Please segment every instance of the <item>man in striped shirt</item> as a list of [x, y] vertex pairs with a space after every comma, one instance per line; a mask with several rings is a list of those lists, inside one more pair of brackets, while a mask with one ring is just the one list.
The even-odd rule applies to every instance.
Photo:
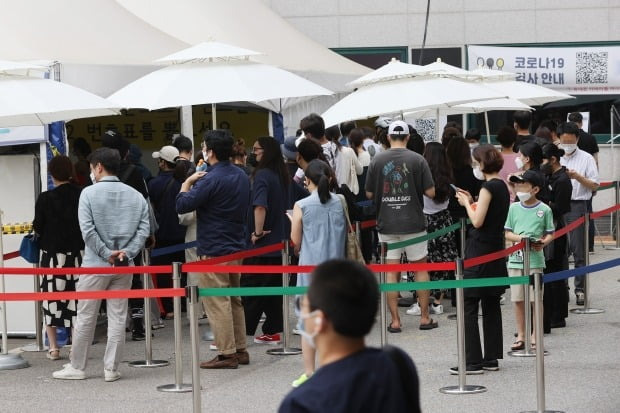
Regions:
[[[588, 213], [588, 203], [591, 199], [593, 192], [599, 188], [599, 176], [595, 160], [592, 155], [578, 148], [577, 144], [579, 135], [579, 128], [574, 122], [566, 122], [558, 126], [557, 133], [561, 142], [560, 146], [566, 153], [561, 159], [561, 165], [567, 167], [567, 174], [572, 180], [571, 210], [565, 216], [566, 224], [568, 225]], [[585, 256], [588, 252], [587, 246], [584, 240], [584, 229], [583, 224], [569, 233], [569, 254], [573, 254], [576, 269], [585, 265]], [[584, 284], [585, 276], [575, 276], [575, 282], [576, 305], [584, 305]]]

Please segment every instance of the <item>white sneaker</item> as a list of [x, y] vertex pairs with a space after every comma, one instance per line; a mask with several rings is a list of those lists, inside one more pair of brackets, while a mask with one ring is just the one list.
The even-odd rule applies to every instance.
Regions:
[[429, 313], [431, 314], [440, 315], [438, 314], [443, 314], [443, 305], [439, 304], [435, 305], [436, 304], [431, 304], [429, 307]]
[[295, 329], [292, 330], [292, 334], [297, 335], [301, 335], [300, 330], [299, 330], [295, 328]]
[[212, 344], [210, 344], [209, 349], [212, 351], [217, 351], [218, 349], [216, 345]]
[[65, 364], [63, 369], [53, 372], [53, 378], [57, 379], [66, 380], [82, 380], [86, 379], [85, 371], [76, 369], [71, 366], [71, 364]]
[[421, 310], [418, 303], [416, 301], [410, 308], [406, 310], [406, 314], [411, 315], [421, 316]]
[[117, 370], [110, 370], [104, 369], [104, 378], [105, 382], [113, 382], [118, 380], [122, 377], [121, 376], [120, 372]]
[[504, 295], [503, 294], [500, 298], [500, 305], [505, 305], [506, 299]]
[[158, 320], [153, 322], [152, 325], [152, 330], [156, 330], [161, 329], [165, 327], [164, 321], [160, 319]]

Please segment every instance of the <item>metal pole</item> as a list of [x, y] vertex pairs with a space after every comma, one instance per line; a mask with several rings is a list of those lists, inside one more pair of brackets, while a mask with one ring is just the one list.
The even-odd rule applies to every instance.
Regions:
[[537, 410], [524, 412], [522, 413], [563, 413], [562, 411], [550, 410], [545, 410], [545, 385], [544, 362], [545, 353], [544, 349], [543, 312], [543, 291], [542, 287], [543, 279], [543, 274], [537, 272], [534, 276], [534, 288], [535, 300], [534, 319], [537, 344], [536, 349], [536, 377], [537, 399]]
[[[460, 232], [460, 257], [463, 261], [465, 258], [466, 241], [467, 225], [467, 218], [463, 217], [464, 218], [460, 218], [460, 222], [461, 226], [459, 230]], [[447, 319], [452, 320], [457, 320], [457, 314], [453, 313], [447, 315]], [[457, 312], [458, 310], [458, 300], [457, 302]], [[458, 299], [458, 292], [457, 294], [457, 301]], [[455, 292], [458, 290], [454, 290]]]
[[[8, 342], [6, 306], [6, 301], [0, 301], [0, 311], [2, 314], [2, 347], [0, 355], [0, 370], [9, 370], [29, 367], [28, 362], [23, 359], [20, 354], [8, 354]], [[0, 268], [4, 268], [3, 236], [2, 229], [2, 210], [0, 210]], [[5, 294], [5, 274], [0, 274], [0, 293]]]
[[359, 221], [355, 221], [355, 227], [356, 235], [358, 242], [360, 246], [362, 245], [361, 232], [361, 222]]
[[[289, 347], [290, 335], [289, 310], [289, 295], [284, 294], [283, 297], [283, 330], [282, 347], [274, 349], [267, 350], [267, 354], [276, 355], [294, 355], [301, 354], [302, 350], [298, 348]], [[284, 248], [282, 251], [282, 265], [285, 266], [289, 265], [289, 240], [283, 240]], [[282, 273], [282, 283], [283, 287], [287, 287], [289, 283], [289, 273]]]
[[187, 286], [188, 307], [190, 322], [191, 351], [192, 355], [192, 373], [193, 405], [193, 413], [201, 413], [201, 390], [199, 364], [199, 342], [198, 319], [199, 296], [198, 287], [196, 286]]
[[[191, 384], [183, 384], [182, 339], [181, 310], [181, 297], [176, 295], [173, 299], [174, 321], [175, 351], [175, 383], [173, 384], [161, 385], [157, 387], [157, 391], [178, 393], [187, 392], [191, 392], [192, 388]], [[181, 288], [181, 262], [173, 262], [173, 275], [172, 279], [173, 283], [173, 288]]]
[[[150, 303], [151, 305], [150, 298], [146, 297], [144, 299], [145, 348], [145, 360], [141, 360], [129, 362], [128, 365], [132, 367], [144, 368], [161, 367], [169, 365], [169, 362], [165, 360], [152, 360], [152, 325]], [[143, 290], [149, 290], [149, 274], [143, 272], [142, 276], [143, 286]], [[143, 262], [145, 266], [150, 265], [150, 260], [148, 250], [143, 250]], [[178, 316], [175, 313], [175, 318]]]
[[[41, 301], [34, 301], [35, 313], [35, 342], [22, 347], [21, 346], [21, 350], [27, 352], [40, 352], [45, 351], [43, 340], [43, 336], [42, 331], [43, 327], [42, 314], [42, 308]], [[39, 294], [40, 290], [40, 278], [39, 274], [35, 274], [33, 278], [34, 282], [34, 292]], [[33, 267], [37, 268], [39, 267], [36, 263]]]
[[[386, 304], [387, 306], [386, 297], [387, 292], [381, 292], [380, 296], [380, 300], [381, 336], [381, 347], [385, 346], [387, 343], [387, 323]], [[387, 247], [387, 243], [383, 242], [379, 242], [380, 252], [380, 264], [384, 265], [386, 262]], [[380, 284], [383, 285], [386, 283], [386, 271], [379, 272]]]
[[487, 135], [487, 143], [490, 144], [491, 144], [490, 132], [489, 128], [488, 113], [487, 111], [484, 111], [484, 117]]
[[[613, 231], [615, 238], [615, 247], [609, 248], [605, 248], [607, 249], [616, 250], [620, 250], [620, 211], [614, 211], [612, 217], [611, 222], [615, 225], [615, 229]], [[620, 180], [614, 181], [615, 191], [615, 205], [620, 204]], [[615, 163], [614, 166], [615, 168]]]
[[[478, 385], [466, 385], [466, 363], [465, 344], [464, 293], [463, 288], [457, 288], [457, 338], [458, 360], [458, 386], [447, 386], [439, 389], [439, 391], [446, 394], [472, 394], [485, 392], [488, 388]], [[455, 276], [456, 280], [463, 280], [464, 260], [461, 258], [456, 258], [456, 269]]]
[[[212, 114], [212, 130], [214, 130], [218, 129], [217, 122], [216, 104], [212, 103], [214, 104], [211, 104]], [[205, 161], [206, 163], [206, 158]]]
[[[531, 321], [530, 285], [528, 281], [528, 284], [524, 285], [524, 307], [525, 329], [524, 339], [525, 343], [523, 350], [509, 351], [508, 354], [512, 356], [521, 357], [535, 357], [536, 353], [531, 350], [531, 334], [532, 330]], [[523, 239], [524, 243], [523, 254], [523, 275], [529, 277], [531, 276], [530, 263], [530, 252], [531, 250], [530, 239], [527, 237]]]
[[[589, 304], [589, 290], [588, 286], [589, 282], [589, 274], [585, 274], [584, 277], [583, 292], [584, 290], [584, 306], [580, 308], [571, 309], [570, 312], [576, 314], [599, 314], [604, 312], [604, 309], [590, 308]], [[584, 265], [589, 267], [590, 263], [588, 250], [589, 240], [589, 234], [590, 214], [586, 212], [584, 216], [584, 238], [583, 242], [584, 254]]]

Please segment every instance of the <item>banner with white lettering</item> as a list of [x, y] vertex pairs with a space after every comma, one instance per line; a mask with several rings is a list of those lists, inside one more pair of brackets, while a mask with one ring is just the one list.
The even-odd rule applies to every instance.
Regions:
[[620, 94], [620, 46], [580, 47], [507, 47], [485, 46], [467, 46], [468, 54], [468, 69], [474, 69], [480, 66], [487, 68], [509, 72], [517, 74], [517, 80], [540, 85], [569, 94]]

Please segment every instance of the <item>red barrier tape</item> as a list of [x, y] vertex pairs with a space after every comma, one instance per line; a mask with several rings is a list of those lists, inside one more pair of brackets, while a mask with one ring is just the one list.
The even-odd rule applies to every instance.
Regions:
[[375, 220], [371, 220], [367, 221], [364, 221], [360, 223], [360, 225], [361, 229], [365, 229], [374, 227], [377, 225], [377, 221]]
[[242, 251], [224, 256], [211, 258], [206, 260], [191, 262], [183, 265], [183, 271], [192, 272], [198, 271], [193, 266], [200, 265], [212, 265], [219, 264], [235, 260], [257, 256], [272, 252], [280, 251], [284, 249], [284, 242], [278, 243], [246, 251]]
[[15, 252], [8, 253], [3, 255], [3, 260], [7, 260], [19, 257], [20, 256], [20, 252], [18, 251], [13, 251]]
[[34, 301], [57, 300], [76, 300], [99, 299], [113, 299], [134, 298], [157, 297], [181, 297], [186, 296], [185, 289], [179, 288], [164, 288], [166, 289], [148, 290], [111, 290], [59, 292], [33, 293], [0, 293], [0, 301]]
[[467, 268], [490, 262], [502, 258], [506, 257], [511, 254], [523, 248], [524, 246], [524, 242], [520, 242], [512, 247], [489, 254], [465, 260], [464, 263], [464, 267]]
[[596, 211], [590, 214], [590, 218], [593, 219], [609, 214], [619, 209], [620, 209], [620, 205], [616, 205], [600, 211]]
[[153, 274], [158, 273], [172, 273], [172, 265], [161, 266], [133, 266], [111, 267], [88, 267], [66, 268], [26, 268], [4, 267], [0, 267], [0, 274], [27, 275], [32, 275], [36, 274], [43, 275], [57, 275], [72, 274], [76, 275], [93, 274], [134, 274], [149, 273]]
[[[233, 273], [261, 274], [302, 273], [311, 273], [316, 267], [316, 265], [289, 265], [285, 266], [279, 265], [253, 265], [249, 266], [245, 265], [200, 265], [196, 266], [192, 266], [192, 270], [202, 272]], [[442, 263], [431, 263], [421, 264], [417, 263], [403, 264], [376, 264], [368, 265], [368, 268], [374, 272], [388, 272], [411, 271], [444, 271], [455, 270], [455, 262], [444, 262]]]
[[572, 231], [584, 223], [585, 219], [583, 216], [575, 221], [559, 230], [554, 232], [554, 239], [555, 239], [559, 238]]

